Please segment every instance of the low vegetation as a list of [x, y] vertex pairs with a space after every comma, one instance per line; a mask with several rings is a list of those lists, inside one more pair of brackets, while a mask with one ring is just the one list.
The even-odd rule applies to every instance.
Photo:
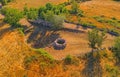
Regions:
[[[0, 27], [0, 34], [5, 34], [7, 35], [11, 34], [11, 36], [7, 37], [6, 38], [9, 39], [2, 42], [0, 41], [0, 43], [4, 43], [5, 42], [4, 46], [0, 45], [1, 50], [6, 51], [7, 48], [9, 52], [0, 53], [1, 55], [1, 66], [6, 66], [6, 65], [5, 63], [9, 62], [6, 70], [2, 72], [3, 73], [7, 74], [8, 69], [9, 70], [13, 72], [9, 72], [11, 73], [5, 76], [11, 76], [10, 74], [13, 74], [14, 76], [19, 73], [22, 74], [22, 72], [24, 73], [24, 77], [120, 77], [120, 70], [119, 66], [120, 62], [120, 37], [115, 36], [111, 36], [114, 35], [119, 34], [120, 24], [120, 20], [115, 17], [107, 17], [103, 15], [99, 16], [91, 16], [88, 18], [93, 18], [93, 21], [98, 23], [101, 24], [109, 25], [111, 27], [109, 28], [97, 28], [95, 24], [93, 22], [89, 21], [82, 21], [84, 20], [86, 16], [86, 12], [82, 11], [79, 6], [80, 3], [84, 1], [89, 1], [87, 0], [68, 0], [68, 2], [63, 3], [56, 5], [54, 5], [50, 3], [48, 3], [44, 6], [42, 6], [38, 8], [29, 8], [26, 3], [23, 10], [13, 9], [15, 8], [3, 7], [1, 10], [1, 14], [6, 17], [3, 19], [3, 23], [1, 22], [0, 21], [1, 25], [5, 24], [5, 28], [1, 26]], [[63, 36], [59, 34], [63, 32], [63, 34], [64, 34], [68, 32], [72, 34], [73, 33], [77, 35], [78, 37], [77, 33], [82, 35], [82, 38], [84, 34], [88, 35], [85, 39], [85, 43], [87, 40], [87, 45], [90, 50], [89, 52], [84, 53], [77, 55], [73, 55], [77, 53], [71, 50], [73, 48], [69, 47], [68, 48], [73, 52], [72, 55], [64, 55], [67, 56], [59, 59], [61, 60], [56, 60], [54, 57], [45, 50], [49, 49], [50, 50], [55, 49], [51, 47], [54, 45], [54, 41], [58, 38], [62, 37]], [[48, 30], [47, 28], [41, 28], [45, 25], [37, 25], [33, 26], [34, 24], [28, 22], [39, 20], [39, 19], [43, 21], [48, 22], [53, 25], [52, 26], [52, 30]], [[28, 46], [25, 38], [29, 39], [27, 41], [33, 39], [32, 43], [36, 43], [36, 44], [33, 45], [38, 45], [40, 41], [42, 45], [45, 44], [44, 41], [50, 42], [49, 45], [47, 43], [45, 47], [38, 49], [32, 48]], [[112, 37], [116, 37], [116, 39], [114, 43], [115, 44], [110, 47], [103, 47], [103, 43], [108, 39], [110, 39], [110, 43]], [[80, 31], [78, 27], [77, 29], [64, 27], [64, 22], [69, 23], [76, 24], [80, 29]], [[18, 22], [23, 18], [31, 25], [22, 25]], [[27, 37], [27, 32], [25, 32], [23, 27], [31, 27], [32, 24], [32, 30], [28, 31], [28, 35]], [[14, 0], [0, 0], [0, 2], [4, 5]], [[16, 58], [20, 60], [20, 65], [18, 60], [16, 63], [12, 63], [12, 57], [14, 57], [13, 60]], [[8, 56], [11, 57], [10, 59], [6, 59], [4, 64], [5, 64], [5, 65], [2, 65], [3, 60]], [[64, 54], [61, 54], [62, 50], [58, 51], [59, 50], [55, 50], [59, 52], [53, 52], [53, 54], [57, 53], [61, 53], [60, 54], [56, 56], [62, 55]], [[18, 32], [25, 36], [16, 36], [17, 32]], [[3, 39], [4, 39], [5, 35], [1, 37], [0, 36], [0, 40]], [[13, 53], [11, 52], [15, 51], [13, 54], [9, 56], [8, 54]], [[11, 27], [16, 29], [11, 31]], [[10, 46], [6, 46], [9, 41]], [[15, 67], [14, 68], [14, 70], [10, 69], [7, 68], [11, 68]], [[71, 40], [69, 37], [70, 41], [77, 40], [75, 39]], [[0, 72], [0, 76], [0, 77], [4, 77], [1, 74]], [[66, 8], [66, 7], [70, 6], [70, 9]], [[71, 17], [75, 17], [76, 21]], [[70, 43], [65, 39], [66, 43]], [[6, 26], [6, 23], [10, 24]], [[113, 35], [109, 35], [108, 33], [112, 34]], [[15, 41], [11, 41], [13, 38], [14, 40]], [[66, 47], [70, 45], [71, 44], [67, 45], [66, 46]], [[12, 50], [12, 46], [14, 46], [13, 49]], [[17, 69], [17, 74], [16, 72], [14, 73]], [[13, 56], [13, 55], [17, 55], [18, 56]], [[36, 40], [38, 40], [37, 43], [36, 42]], [[20, 45], [20, 47], [18, 46], [16, 45]], [[14, 43], [12, 42], [17, 41]], [[67, 33], [66, 36], [68, 36]], [[14, 38], [12, 36], [13, 34]], [[82, 42], [84, 42], [83, 39]], [[15, 46], [16, 49], [14, 49]], [[39, 29], [37, 28], [40, 27]], [[20, 37], [18, 38], [15, 37]], [[63, 52], [66, 53], [68, 52]], [[20, 56], [22, 55], [23, 57]], [[10, 66], [13, 65], [12, 67]]]
[[16, 9], [8, 8], [4, 8], [1, 10], [2, 14], [6, 15], [5, 16], [4, 21], [14, 27], [19, 27], [20, 26], [19, 21], [22, 17], [23, 19], [23, 13], [20, 11]]
[[89, 46], [93, 49], [97, 48], [101, 48], [102, 45], [106, 37], [106, 36], [104, 32], [100, 33], [99, 32], [97, 29], [93, 29], [93, 30], [88, 32], [88, 34]]
[[114, 48], [113, 46], [113, 51], [115, 55], [119, 62], [120, 58], [120, 37], [118, 37], [115, 41]]
[[94, 17], [97, 21], [101, 23], [105, 23], [113, 26], [119, 28], [120, 27], [120, 23], [119, 20], [113, 17], [109, 19], [108, 19], [103, 16], [94, 16]]
[[2, 5], [5, 5], [9, 3], [10, 2], [15, 1], [13, 0], [0, 0], [0, 3], [1, 1]]

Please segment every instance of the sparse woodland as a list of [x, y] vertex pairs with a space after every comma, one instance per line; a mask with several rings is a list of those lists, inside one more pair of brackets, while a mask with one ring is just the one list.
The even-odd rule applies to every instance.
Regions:
[[[120, 77], [120, 29], [120, 12], [119, 8], [120, 8], [119, 0], [105, 0], [107, 1], [99, 0], [66, 0], [52, 1], [44, 0], [46, 1], [36, 0], [36, 2], [33, 0], [0, 0], [1, 4], [0, 13], [0, 77]], [[58, 48], [58, 50], [55, 46], [61, 47], [63, 43], [64, 45], [63, 49]], [[62, 37], [63, 41], [60, 40], [56, 42], [56, 40], [61, 39]]]

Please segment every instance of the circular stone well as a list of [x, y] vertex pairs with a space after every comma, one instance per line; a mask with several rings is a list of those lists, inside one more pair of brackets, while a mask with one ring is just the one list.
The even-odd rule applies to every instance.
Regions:
[[54, 48], [58, 50], [64, 49], [66, 46], [66, 41], [64, 39], [60, 38], [59, 38], [55, 40], [54, 44]]

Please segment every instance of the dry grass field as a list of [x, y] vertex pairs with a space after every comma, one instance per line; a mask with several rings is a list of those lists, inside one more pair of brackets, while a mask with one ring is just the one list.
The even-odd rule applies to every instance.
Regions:
[[[88, 44], [88, 36], [87, 38], [88, 34], [86, 33], [92, 29], [84, 29], [81, 27], [76, 29], [76, 25], [65, 23], [64, 26], [70, 30], [63, 31], [59, 31], [56, 33], [59, 33], [61, 38], [64, 38], [66, 40], [67, 44], [66, 48], [63, 50], [55, 50], [54, 48], [48, 47], [44, 48], [52, 55], [53, 55], [53, 57], [57, 59], [61, 59], [65, 57], [67, 56], [65, 55], [76, 55], [83, 54], [87, 53], [91, 51], [91, 49]], [[104, 47], [106, 48], [112, 46], [114, 43], [114, 39], [115, 37], [111, 35], [107, 34], [107, 38], [104, 43], [103, 46]], [[77, 31], [72, 31], [75, 30]]]
[[[112, 28], [114, 27], [108, 24], [102, 23], [97, 21], [92, 17], [97, 16], [102, 16], [108, 19], [112, 18], [116, 18], [116, 19], [120, 20], [120, 2], [109, 0], [93, 0], [91, 1], [87, 1], [79, 4], [81, 10], [85, 11], [84, 12], [85, 17], [83, 17], [82, 16], [81, 21], [85, 22], [89, 22], [94, 24], [96, 26], [100, 28]], [[69, 19], [72, 21], [77, 22], [78, 18], [77, 20], [77, 17], [73, 16]], [[67, 6], [67, 7], [69, 10], [71, 6]]]
[[43, 6], [47, 3], [59, 4], [60, 3], [66, 2], [68, 0], [17, 0], [13, 2], [8, 5], [8, 7], [11, 7], [19, 9], [24, 9], [22, 8], [26, 5], [29, 7], [33, 7], [37, 8], [41, 6]]
[[[88, 45], [87, 32], [91, 30], [92, 29], [84, 29], [83, 27], [79, 27], [79, 28], [75, 25], [74, 24], [64, 23], [65, 30], [56, 31], [55, 33], [51, 31], [45, 31], [38, 27], [29, 23], [26, 19], [24, 19], [19, 22], [21, 23], [29, 28], [29, 27], [33, 26], [33, 29], [29, 32], [24, 34], [26, 35], [24, 36], [17, 30], [12, 28], [7, 24], [2, 21], [0, 21], [0, 77], [110, 77], [106, 71], [105, 73], [106, 69], [104, 67], [109, 63], [111, 67], [116, 65], [116, 63], [112, 53], [108, 50], [106, 50], [107, 56], [108, 57], [104, 57], [95, 63], [92, 63], [91, 58], [85, 59], [87, 58], [80, 58], [80, 61], [78, 65], [64, 65], [64, 62], [60, 60], [64, 58], [68, 55], [73, 55], [73, 56], [82, 54], [87, 53], [91, 51], [91, 49]], [[80, 8], [84, 11], [85, 16], [80, 19], [85, 22], [90, 22], [96, 25], [97, 27], [102, 28], [106, 27], [109, 28], [113, 28], [112, 26], [104, 23], [97, 22], [93, 17], [96, 16], [103, 16], [107, 18], [111, 18], [113, 17], [119, 20], [120, 20], [120, 3], [115, 1], [109, 0], [91, 0], [93, 1], [88, 1], [80, 4]], [[34, 62], [30, 65], [29, 69], [26, 69], [24, 65], [24, 60], [26, 56], [34, 55], [34, 53], [32, 49], [31, 51], [31, 47], [38, 48], [42, 48], [52, 55], [55, 60], [58, 60], [58, 63], [51, 68], [47, 68], [40, 70], [40, 64], [36, 62]], [[23, 9], [24, 5], [26, 5], [29, 7], [33, 7], [37, 8], [44, 5], [49, 2], [51, 3], [58, 4], [64, 2], [68, 0], [17, 0], [13, 2], [11, 2], [6, 6], [19, 9]], [[65, 39], [67, 43], [66, 49], [62, 50], [55, 50], [53, 47], [49, 46], [51, 43], [51, 39], [53, 43], [56, 38], [58, 38], [61, 37]], [[107, 34], [107, 38], [103, 44], [103, 47], [109, 47], [113, 45], [114, 43], [115, 36], [113, 36], [109, 34]], [[71, 16], [70, 20], [78, 22], [77, 21], [77, 17], [75, 16]], [[100, 76], [96, 75], [97, 76], [92, 76], [98, 73], [99, 73]], [[71, 6], [67, 6], [68, 10]], [[102, 71], [98, 70], [102, 68], [103, 69]], [[44, 64], [43, 62], [43, 66], [44, 68]], [[92, 75], [91, 73], [92, 70]]]

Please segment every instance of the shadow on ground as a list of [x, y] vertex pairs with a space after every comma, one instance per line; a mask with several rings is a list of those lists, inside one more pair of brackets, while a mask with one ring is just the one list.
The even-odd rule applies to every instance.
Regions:
[[[55, 31], [51, 30], [48, 28], [38, 25], [32, 24], [33, 26], [33, 30], [31, 31], [29, 36], [27, 40], [27, 43], [30, 43], [32, 47], [37, 48], [42, 48], [48, 46], [50, 46], [56, 39], [60, 37], [59, 33]], [[28, 32], [26, 33], [24, 34], [26, 34], [30, 33]]]
[[76, 33], [86, 33], [83, 31], [75, 29], [64, 28], [60, 30], [65, 31]]
[[87, 58], [86, 64], [85, 68], [84, 68], [82, 73], [83, 75], [83, 77], [102, 77], [103, 71], [102, 73], [102, 68], [100, 64], [100, 60], [95, 58], [93, 55], [92, 51], [89, 56]]
[[[0, 22], [0, 38], [1, 40], [3, 36], [10, 31], [14, 29], [13, 28], [5, 25], [5, 23], [4, 22]], [[3, 26], [7, 26], [4, 28], [1, 27], [5, 27]]]

